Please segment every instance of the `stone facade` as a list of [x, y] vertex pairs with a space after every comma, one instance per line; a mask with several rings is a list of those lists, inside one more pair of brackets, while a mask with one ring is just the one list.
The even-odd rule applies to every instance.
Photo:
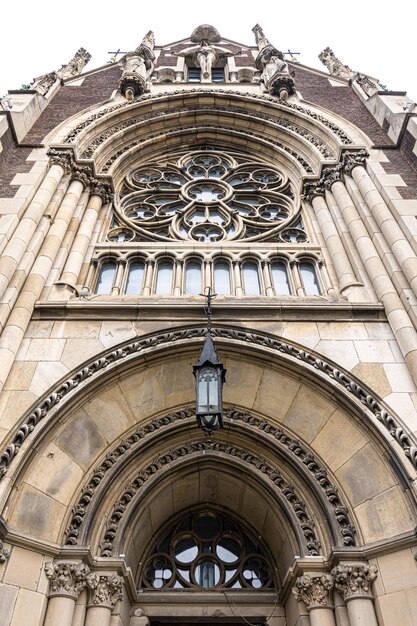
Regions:
[[[162, 45], [150, 30], [136, 48], [115, 63], [79, 74], [89, 55], [83, 48], [67, 66], [37, 79], [30, 90], [10, 94], [11, 110], [0, 114], [0, 626], [145, 626], [173, 622], [237, 623], [240, 619], [277, 626], [417, 626], [416, 497], [417, 455], [417, 125], [407, 95], [384, 91], [377, 80], [349, 68], [327, 47], [320, 56], [330, 72], [313, 70], [287, 58], [256, 24], [254, 45], [241, 45], [222, 37], [213, 26], [200, 25], [183, 41]], [[210, 435], [196, 427], [194, 368], [207, 333], [204, 296], [214, 291], [211, 337], [227, 373], [223, 393], [223, 427]]]

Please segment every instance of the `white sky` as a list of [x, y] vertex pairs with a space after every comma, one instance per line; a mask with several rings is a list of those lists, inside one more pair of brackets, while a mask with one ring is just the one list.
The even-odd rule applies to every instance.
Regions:
[[154, 30], [158, 46], [189, 36], [198, 24], [209, 23], [216, 27], [223, 36], [243, 44], [254, 45], [254, 38], [251, 28], [259, 21], [271, 43], [280, 49], [301, 52], [299, 59], [303, 64], [326, 70], [317, 57], [323, 48], [330, 46], [342, 62], [357, 70], [377, 78], [391, 90], [407, 91], [410, 98], [417, 101], [417, 72], [415, 67], [416, 7], [412, 0], [351, 0], [347, 2], [314, 0], [293, 0], [285, 3], [274, 0], [246, 2], [234, 0], [214, 0], [202, 2], [182, 0], [115, 1], [101, 0], [71, 0], [67, 2], [44, 0], [5, 0], [1, 10], [2, 24], [0, 43], [0, 96], [5, 95], [9, 89], [17, 89], [37, 76], [59, 68], [62, 64], [68, 62], [78, 48], [84, 46], [93, 56], [86, 69], [93, 69], [105, 63], [111, 57], [106, 52], [120, 48], [125, 51], [134, 49], [148, 30]]

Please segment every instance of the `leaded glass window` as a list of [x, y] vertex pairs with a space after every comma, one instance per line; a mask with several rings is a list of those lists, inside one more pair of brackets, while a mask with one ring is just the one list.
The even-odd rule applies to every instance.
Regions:
[[201, 261], [194, 260], [187, 262], [186, 266], [185, 277], [185, 293], [189, 295], [199, 295], [202, 291], [201, 263]]
[[158, 262], [155, 294], [172, 294], [173, 269], [173, 262], [169, 260], [166, 260]]
[[116, 263], [113, 261], [107, 261], [101, 266], [97, 282], [96, 291], [96, 295], [101, 295], [110, 294], [112, 289], [116, 273]]
[[276, 296], [277, 295], [290, 295], [291, 293], [289, 284], [287, 270], [285, 262], [275, 262], [271, 264], [271, 272]]
[[254, 262], [247, 262], [249, 261], [243, 263], [243, 271], [242, 269], [244, 291], [246, 295], [260, 295], [260, 286], [258, 269], [258, 265]]
[[245, 531], [242, 526], [222, 513], [208, 509], [185, 515], [175, 526], [163, 534], [146, 560], [142, 572], [142, 587], [155, 590], [169, 588], [173, 589], [196, 588], [208, 590], [215, 588], [248, 589], [258, 590], [273, 587], [273, 570], [262, 546]]
[[313, 263], [305, 261], [300, 263], [299, 268], [300, 273], [306, 295], [315, 296], [320, 295], [320, 288], [316, 272]]
[[230, 274], [230, 264], [226, 261], [217, 260], [219, 261], [215, 261], [214, 268], [214, 288], [215, 292], [219, 295], [227, 295], [231, 293]]
[[144, 269], [145, 267], [143, 262], [132, 262], [129, 268], [126, 284], [125, 291], [127, 295], [139, 294], [142, 292], [142, 288], [144, 275]]

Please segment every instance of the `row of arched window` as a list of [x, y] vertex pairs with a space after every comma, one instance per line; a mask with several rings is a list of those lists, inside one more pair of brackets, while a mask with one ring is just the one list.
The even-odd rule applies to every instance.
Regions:
[[326, 281], [316, 259], [308, 258], [290, 262], [286, 259], [276, 259], [269, 261], [261, 261], [251, 258], [240, 261], [234, 261], [221, 257], [210, 262], [195, 258], [184, 261], [167, 258], [160, 258], [155, 261], [136, 258], [128, 260], [103, 259], [98, 266], [93, 288], [97, 295], [113, 294], [138, 295], [199, 295], [210, 285], [218, 295], [242, 295], [319, 296], [325, 292]]

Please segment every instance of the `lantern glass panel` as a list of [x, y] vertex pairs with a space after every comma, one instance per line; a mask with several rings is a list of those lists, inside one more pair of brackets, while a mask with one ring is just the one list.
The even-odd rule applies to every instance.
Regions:
[[202, 368], [198, 374], [198, 402], [197, 413], [209, 414], [214, 413], [219, 411], [219, 397], [218, 374], [216, 368], [208, 366]]

